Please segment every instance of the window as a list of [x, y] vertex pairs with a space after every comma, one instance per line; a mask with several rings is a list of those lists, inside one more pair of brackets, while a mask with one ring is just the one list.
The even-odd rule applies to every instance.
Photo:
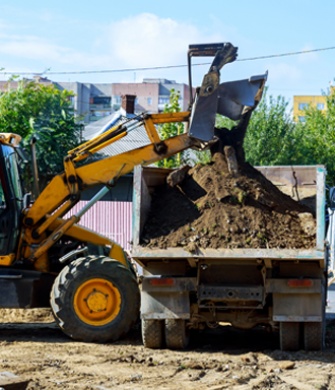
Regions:
[[149, 97], [147, 99], [147, 103], [150, 107], [152, 104], [152, 99], [153, 98]]
[[90, 98], [90, 109], [93, 110], [110, 109], [111, 105], [111, 97], [109, 96], [94, 96]]
[[323, 110], [324, 108], [324, 103], [317, 103], [317, 109], [319, 110]]
[[298, 118], [299, 122], [306, 122], [306, 120], [305, 116], [299, 116]]
[[167, 104], [169, 103], [169, 99], [168, 97], [164, 98], [166, 97], [160, 97], [159, 100], [159, 104]]
[[114, 104], [121, 105], [121, 96], [119, 95], [115, 95], [113, 100]]
[[74, 108], [75, 103], [75, 99], [74, 96], [69, 96], [68, 98], [70, 102], [72, 108], [73, 106]]
[[308, 104], [306, 103], [299, 103], [298, 108], [300, 110], [304, 110], [308, 108]]
[[92, 100], [92, 104], [101, 105], [105, 105], [110, 106], [111, 102], [111, 97], [107, 96], [94, 96]]

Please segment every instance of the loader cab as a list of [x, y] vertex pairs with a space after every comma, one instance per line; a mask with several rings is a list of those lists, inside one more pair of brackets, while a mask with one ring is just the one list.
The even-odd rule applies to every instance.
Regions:
[[6, 144], [0, 143], [0, 256], [9, 255], [7, 254], [15, 253], [19, 237], [19, 228], [22, 210], [24, 206], [23, 201], [23, 194], [18, 164], [18, 156], [13, 146]]

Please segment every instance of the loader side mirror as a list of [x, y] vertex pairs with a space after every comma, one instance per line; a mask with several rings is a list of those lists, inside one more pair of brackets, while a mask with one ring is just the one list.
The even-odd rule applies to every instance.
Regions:
[[23, 209], [25, 209], [31, 206], [32, 201], [31, 198], [31, 193], [25, 193], [23, 197]]
[[335, 187], [331, 187], [329, 190], [329, 207], [331, 210], [335, 210]]

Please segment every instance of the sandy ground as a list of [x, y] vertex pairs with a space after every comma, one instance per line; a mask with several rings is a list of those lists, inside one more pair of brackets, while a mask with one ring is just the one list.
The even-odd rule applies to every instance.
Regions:
[[327, 346], [324, 352], [282, 352], [278, 350], [278, 335], [261, 329], [255, 329], [251, 331], [238, 331], [226, 326], [193, 337], [190, 347], [185, 351], [153, 350], [145, 349], [142, 344], [139, 324], [133, 328], [126, 338], [113, 344], [95, 344], [74, 342], [66, 336], [56, 327], [48, 310], [1, 310], [0, 337], [0, 371], [6, 375], [16, 375], [21, 379], [29, 380], [28, 389], [92, 389], [96, 390], [119, 389], [206, 389], [215, 390], [224, 389], [253, 390], [268, 389], [313, 390], [335, 389], [335, 323], [327, 323]]

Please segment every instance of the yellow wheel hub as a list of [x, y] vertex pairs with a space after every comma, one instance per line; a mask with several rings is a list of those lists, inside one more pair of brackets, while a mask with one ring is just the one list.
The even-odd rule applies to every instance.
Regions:
[[119, 291], [116, 286], [108, 280], [100, 278], [95, 278], [87, 281], [80, 285], [75, 294], [74, 299], [74, 310], [78, 317], [85, 323], [96, 326], [102, 326], [109, 323], [116, 318], [120, 311], [121, 305], [121, 296]]

